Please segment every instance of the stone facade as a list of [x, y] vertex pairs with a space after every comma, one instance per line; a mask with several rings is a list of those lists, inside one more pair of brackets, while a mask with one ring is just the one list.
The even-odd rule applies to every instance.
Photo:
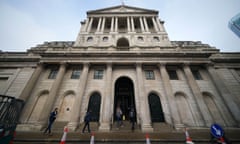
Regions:
[[66, 41], [46, 42], [30, 49], [26, 52], [0, 52], [0, 94], [13, 96], [25, 100], [25, 106], [20, 118], [19, 130], [40, 130], [46, 125], [49, 114], [55, 107], [59, 107], [59, 113], [55, 123], [66, 123], [72, 130], [76, 130], [81, 123], [87, 110], [93, 110], [93, 120], [99, 124], [98, 131], [110, 131], [115, 120], [115, 108], [119, 103], [128, 121], [128, 108], [133, 107], [136, 112], [136, 121], [143, 131], [154, 131], [153, 123], [165, 123], [177, 128], [185, 126], [195, 128], [205, 128], [216, 122], [227, 128], [239, 127], [240, 119], [240, 53], [222, 53], [217, 49], [199, 41], [170, 41], [164, 26], [164, 22], [158, 18], [158, 11], [121, 5], [87, 12], [87, 19], [81, 23], [81, 28], [76, 41]]

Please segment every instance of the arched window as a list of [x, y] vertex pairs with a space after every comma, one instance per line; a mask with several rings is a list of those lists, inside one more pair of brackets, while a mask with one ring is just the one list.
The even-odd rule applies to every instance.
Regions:
[[122, 49], [129, 49], [129, 41], [125, 38], [120, 38], [117, 42], [117, 48]]

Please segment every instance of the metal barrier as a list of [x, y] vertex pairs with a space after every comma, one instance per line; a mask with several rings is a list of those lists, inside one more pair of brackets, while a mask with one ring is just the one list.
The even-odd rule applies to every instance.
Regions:
[[19, 117], [22, 109], [24, 105], [24, 101], [13, 97], [2, 95], [0, 95], [0, 143], [9, 144], [13, 139], [15, 134], [15, 130], [18, 123]]

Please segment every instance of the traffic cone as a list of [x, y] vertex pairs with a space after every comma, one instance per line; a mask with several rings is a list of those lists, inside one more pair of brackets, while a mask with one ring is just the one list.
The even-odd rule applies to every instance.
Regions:
[[220, 139], [221, 144], [226, 144], [224, 138], [222, 136]]
[[187, 130], [187, 128], [185, 128], [185, 132], [186, 140], [186, 144], [195, 144], [191, 141], [193, 140], [191, 139]]
[[146, 134], [146, 144], [151, 144], [149, 137], [149, 134]]
[[65, 144], [66, 143], [66, 139], [68, 130], [68, 127], [66, 125], [64, 128], [64, 131], [60, 144]]
[[91, 136], [90, 144], [94, 144], [94, 133], [92, 131]]

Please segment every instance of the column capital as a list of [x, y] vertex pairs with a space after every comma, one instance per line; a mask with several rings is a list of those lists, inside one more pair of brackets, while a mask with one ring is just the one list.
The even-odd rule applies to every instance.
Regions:
[[106, 65], [108, 66], [112, 66], [112, 62], [107, 62]]
[[162, 67], [166, 67], [167, 63], [165, 62], [161, 62], [157, 64], [159, 68]]
[[137, 62], [135, 63], [136, 67], [141, 67], [142, 66], [142, 62]]
[[204, 66], [207, 68], [211, 68], [210, 67], [212, 68], [214, 65], [214, 63], [212, 62], [208, 62], [210, 63], [206, 63]]
[[90, 66], [90, 62], [83, 62], [83, 66], [85, 67], [89, 67]]

